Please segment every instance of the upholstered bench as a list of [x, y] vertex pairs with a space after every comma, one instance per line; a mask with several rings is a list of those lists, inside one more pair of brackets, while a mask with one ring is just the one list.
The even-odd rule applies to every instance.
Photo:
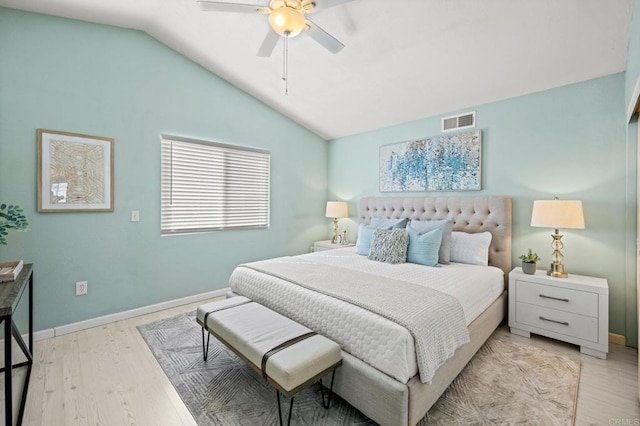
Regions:
[[[287, 425], [291, 420], [294, 395], [331, 372], [332, 378], [328, 396], [325, 401], [324, 387], [321, 387], [322, 405], [329, 409], [331, 399], [335, 369], [343, 363], [339, 345], [290, 319], [242, 296], [238, 296], [199, 306], [196, 313], [196, 320], [202, 327], [203, 358], [207, 361], [210, 334], [212, 334], [221, 342], [234, 352], [276, 389], [276, 393], [280, 422], [282, 426], [282, 414], [280, 404], [280, 392], [291, 398]], [[205, 344], [205, 330], [207, 335]]]

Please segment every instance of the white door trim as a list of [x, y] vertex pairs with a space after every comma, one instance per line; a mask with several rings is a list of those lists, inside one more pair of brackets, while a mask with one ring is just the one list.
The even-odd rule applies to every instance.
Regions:
[[629, 123], [634, 113], [640, 109], [640, 74], [637, 80], [631, 97], [627, 106], [627, 123]]

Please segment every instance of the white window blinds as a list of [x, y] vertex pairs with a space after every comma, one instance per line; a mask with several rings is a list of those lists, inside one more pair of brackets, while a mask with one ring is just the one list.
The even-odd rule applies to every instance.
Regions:
[[270, 152], [255, 149], [164, 135], [162, 135], [161, 198], [161, 234], [168, 234], [202, 232], [218, 230], [262, 228], [269, 228]]

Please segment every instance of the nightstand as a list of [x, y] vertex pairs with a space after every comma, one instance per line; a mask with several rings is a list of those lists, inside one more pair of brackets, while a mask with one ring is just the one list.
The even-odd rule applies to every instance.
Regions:
[[539, 271], [534, 275], [524, 274], [519, 267], [512, 270], [509, 276], [509, 326], [512, 333], [526, 337], [533, 333], [578, 345], [581, 352], [596, 357], [606, 359], [608, 351], [608, 284], [606, 279], [571, 274], [568, 278], [556, 278], [546, 275], [546, 271]]
[[313, 249], [314, 252], [323, 251], [328, 250], [355, 246], [355, 244], [354, 243], [344, 244], [333, 244], [332, 245], [331, 240], [326, 240], [322, 241], [318, 241], [314, 242]]

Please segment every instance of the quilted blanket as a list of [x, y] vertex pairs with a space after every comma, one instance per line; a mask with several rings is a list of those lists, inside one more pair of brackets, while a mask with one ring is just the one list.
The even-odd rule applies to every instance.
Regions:
[[386, 278], [367, 273], [309, 261], [293, 257], [288, 257], [244, 264], [240, 266], [282, 279], [291, 283], [344, 301], [368, 310], [397, 323], [407, 329], [413, 337], [416, 345], [416, 356], [420, 378], [423, 383], [430, 383], [438, 367], [453, 355], [456, 349], [470, 340], [462, 307], [456, 298], [436, 290], [403, 281]]

